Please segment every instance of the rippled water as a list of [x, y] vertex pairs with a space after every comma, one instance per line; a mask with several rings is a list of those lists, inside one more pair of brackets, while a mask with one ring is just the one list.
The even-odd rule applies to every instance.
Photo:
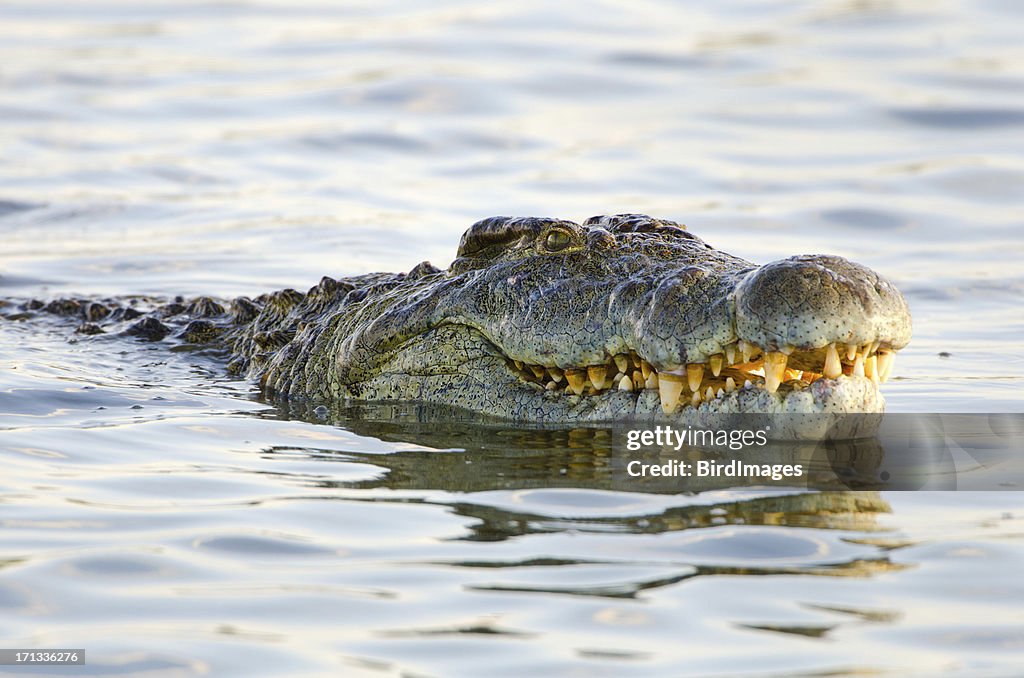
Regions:
[[[715, 246], [759, 262], [808, 251], [842, 254], [884, 272], [907, 294], [916, 332], [885, 391], [893, 412], [1023, 412], [1024, 174], [1024, 7], [1015, 2], [769, 2], [538, 3], [7, 2], [0, 16], [0, 298], [135, 294], [232, 296], [314, 284], [321, 276], [408, 269], [425, 258], [446, 265], [467, 225], [493, 213], [585, 218], [597, 213], [644, 212], [681, 221]], [[1017, 493], [815, 493], [727, 487], [691, 495], [648, 494], [611, 487], [603, 443], [582, 433], [418, 425], [399, 407], [389, 423], [356, 417], [331, 426], [271, 408], [209, 358], [119, 339], [74, 342], [66, 324], [0, 320], [0, 645], [86, 648], [89, 664], [66, 672], [91, 675], [842, 675], [858, 673], [1014, 675], [1024, 654], [1022, 503]]]

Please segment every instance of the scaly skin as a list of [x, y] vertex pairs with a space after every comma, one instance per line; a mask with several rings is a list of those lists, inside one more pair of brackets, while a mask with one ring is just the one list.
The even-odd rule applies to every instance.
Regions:
[[[331, 405], [348, 399], [421, 401], [449, 405], [516, 421], [559, 422], [603, 421], [631, 418], [693, 423], [715, 413], [880, 412], [885, 405], [876, 385], [888, 375], [892, 354], [908, 343], [912, 328], [905, 299], [890, 283], [871, 270], [838, 257], [821, 255], [798, 256], [759, 266], [711, 247], [676, 223], [638, 215], [596, 216], [581, 225], [562, 220], [497, 217], [478, 222], [464, 234], [456, 260], [444, 271], [423, 262], [407, 274], [373, 274], [337, 280], [325, 278], [305, 295], [292, 290], [232, 302], [227, 312], [210, 299], [194, 300], [185, 318], [193, 319], [179, 336], [190, 342], [219, 344], [231, 352], [230, 370], [259, 380], [267, 394]], [[753, 371], [771, 367], [766, 384]], [[830, 347], [837, 349], [829, 371], [826, 360]]]

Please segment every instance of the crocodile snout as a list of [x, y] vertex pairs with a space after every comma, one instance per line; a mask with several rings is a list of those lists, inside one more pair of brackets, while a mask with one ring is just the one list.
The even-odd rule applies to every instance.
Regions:
[[735, 294], [737, 334], [743, 339], [771, 350], [790, 352], [794, 349], [816, 349], [831, 343], [864, 345], [876, 342], [886, 348], [898, 350], [910, 342], [911, 320], [906, 301], [893, 284], [868, 268], [840, 257], [825, 255], [800, 255], [767, 264], [752, 271], [738, 284]]

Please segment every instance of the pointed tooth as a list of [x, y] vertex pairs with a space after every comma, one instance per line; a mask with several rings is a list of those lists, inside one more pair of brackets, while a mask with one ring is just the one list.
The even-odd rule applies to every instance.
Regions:
[[724, 356], [720, 354], [717, 354], [710, 356], [708, 361], [711, 369], [712, 374], [716, 377], [720, 375], [723, 363]]
[[688, 385], [691, 391], [695, 392], [699, 390], [703, 377], [705, 368], [703, 364], [696, 363], [694, 364], [688, 364], [686, 369]]
[[889, 379], [894, 361], [895, 353], [887, 351], [878, 352], [878, 360], [877, 364], [880, 382], [884, 383]]
[[643, 377], [645, 381], [649, 378], [653, 370], [652, 366], [646, 360], [641, 360], [640, 364]]
[[780, 352], [788, 356], [792, 355], [795, 350], [795, 346], [786, 344], [779, 348], [779, 352]]
[[623, 391], [633, 391], [633, 384], [631, 378], [623, 374], [618, 383], [618, 390]]
[[731, 377], [727, 377], [726, 382], [725, 389], [727, 393], [731, 393], [731, 392], [735, 391], [736, 387], [735, 380]]
[[861, 377], [865, 377], [865, 371], [864, 356], [860, 353], [856, 353], [853, 368], [853, 376]]
[[730, 344], [725, 347], [725, 356], [727, 361], [729, 365], [735, 364], [736, 354], [736, 344]]
[[827, 378], [834, 379], [838, 377], [842, 374], [842, 367], [836, 344], [832, 343], [826, 347], [826, 356], [822, 374]]
[[625, 354], [618, 354], [614, 356], [614, 361], [620, 373], [625, 373], [629, 370], [630, 364], [629, 357]]
[[542, 379], [545, 375], [546, 370], [543, 366], [531, 365], [530, 370], [534, 375], [538, 379]]
[[705, 400], [709, 401], [715, 399], [715, 392], [712, 386], [709, 385], [706, 390], [704, 396]]
[[724, 395], [725, 391], [722, 387], [719, 387], [716, 393], [716, 398], [720, 398]]
[[558, 384], [554, 381], [548, 381], [545, 387], [546, 390], [550, 391], [554, 390], [558, 388]]
[[877, 358], [874, 354], [864, 359], [864, 367], [866, 376], [874, 382], [876, 386], [880, 383], [880, 379], [877, 368]]
[[582, 395], [586, 379], [586, 374], [584, 370], [578, 369], [568, 369], [563, 372], [568, 382], [568, 389], [577, 395]]
[[692, 407], [697, 408], [701, 403], [701, 396], [699, 392], [693, 392], [690, 403]]
[[658, 373], [652, 371], [645, 381], [645, 388], [655, 390], [659, 388], [659, 378]]
[[548, 371], [551, 377], [555, 383], [560, 383], [563, 377], [563, 373], [562, 370], [556, 367], [549, 367]]
[[744, 383], [744, 388], [748, 389], [753, 387], [753, 383], [750, 379], [746, 379]]
[[683, 389], [684, 384], [682, 378], [676, 375], [664, 374], [659, 375], [659, 383], [658, 387], [663, 409], [666, 414], [671, 413], [676, 407]]
[[595, 389], [600, 390], [604, 389], [607, 378], [607, 365], [588, 366], [587, 372], [590, 380], [594, 384]]
[[846, 345], [846, 357], [848, 361], [854, 361], [856, 357], [858, 350], [858, 345], [850, 343]]
[[514, 364], [517, 370], [523, 371], [524, 367], [524, 363], [522, 361], [518, 360], [513, 360]]
[[645, 380], [640, 370], [634, 370], [632, 374], [632, 378], [635, 390], [643, 390], [645, 387]]
[[769, 352], [765, 354], [764, 366], [765, 378], [765, 387], [768, 392], [774, 394], [784, 378], [788, 356], [780, 352]]
[[744, 340], [740, 340], [738, 343], [739, 349], [743, 358], [743, 363], [750, 362], [751, 356], [754, 354], [755, 348], [752, 344], [749, 343]]

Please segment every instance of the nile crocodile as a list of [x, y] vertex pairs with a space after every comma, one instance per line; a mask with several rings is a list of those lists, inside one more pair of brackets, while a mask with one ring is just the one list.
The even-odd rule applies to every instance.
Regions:
[[68, 298], [28, 306], [83, 317], [80, 333], [123, 332], [154, 340], [172, 333], [183, 342], [219, 348], [228, 358], [229, 371], [258, 380], [267, 395], [330, 405], [350, 400], [435, 402], [515, 421], [591, 422], [633, 418], [686, 422], [701, 413], [881, 412], [885, 404], [877, 386], [891, 374], [894, 354], [910, 340], [911, 322], [905, 299], [891, 283], [866, 267], [829, 255], [798, 255], [760, 266], [713, 248], [675, 222], [638, 215], [595, 216], [582, 224], [557, 219], [496, 217], [477, 222], [463, 235], [455, 261], [444, 271], [425, 261], [403, 275], [378, 273], [338, 279], [325, 277], [305, 294], [292, 289], [222, 303], [205, 297], [162, 304], [144, 313], [136, 307]]

